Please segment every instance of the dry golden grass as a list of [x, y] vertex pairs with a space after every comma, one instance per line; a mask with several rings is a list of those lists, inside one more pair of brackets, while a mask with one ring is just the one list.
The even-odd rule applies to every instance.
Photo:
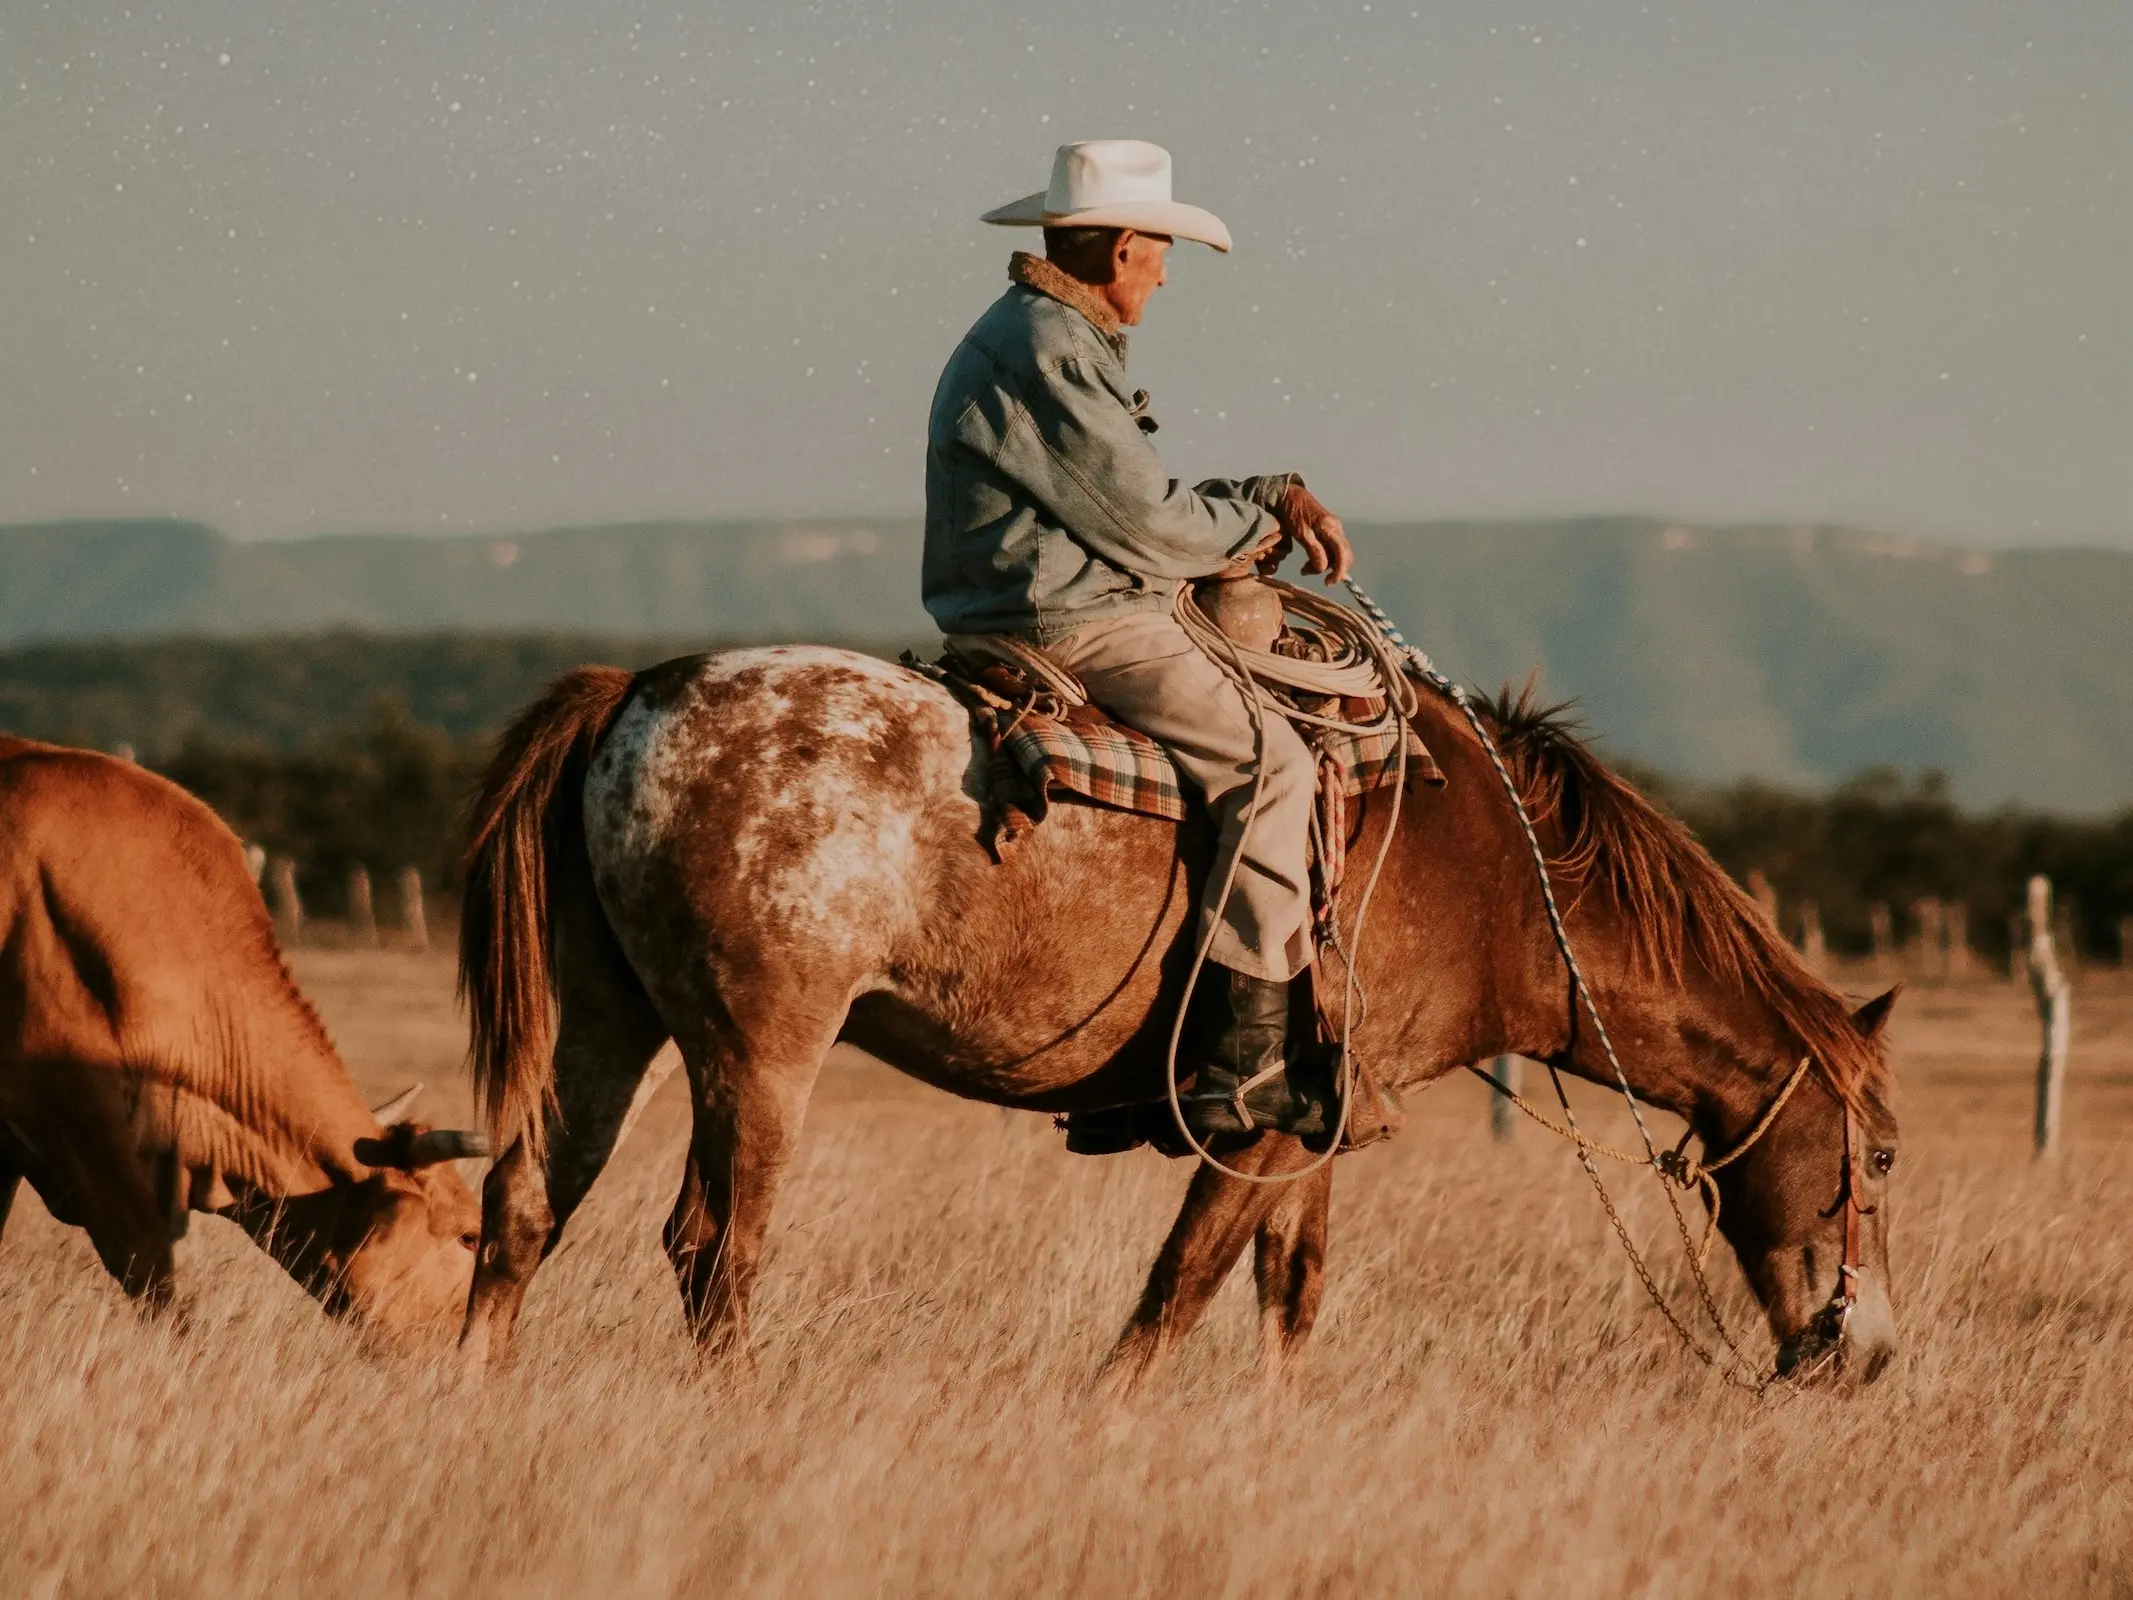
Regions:
[[[1086, 1387], [1172, 1214], [1186, 1171], [1145, 1153], [1103, 1162], [1069, 1159], [1041, 1119], [957, 1104], [849, 1060], [831, 1067], [778, 1217], [749, 1372], [699, 1371], [655, 1237], [677, 1174], [683, 1115], [670, 1085], [531, 1294], [517, 1369], [486, 1382], [375, 1356], [323, 1318], [232, 1230], [207, 1221], [183, 1249], [192, 1312], [183, 1326], [139, 1321], [73, 1236], [24, 1198], [0, 1248], [0, 1590], [41, 1594], [1150, 1592], [1743, 1593], [2124, 1592], [2133, 1584], [2133, 1272], [2133, 985], [2098, 976], [2077, 991], [2076, 1067], [2064, 1159], [2041, 1170], [2027, 1159], [2031, 1014], [2012, 985], [1913, 990], [1898, 1018], [1905, 1130], [1895, 1248], [1905, 1352], [1893, 1375], [1864, 1397], [1741, 1398], [1666, 1345], [1566, 1150], [1532, 1131], [1492, 1146], [1476, 1086], [1449, 1082], [1425, 1095], [1396, 1145], [1344, 1163], [1326, 1315], [1303, 1381], [1272, 1393], [1259, 1386], [1249, 1284], [1238, 1281], [1144, 1400], [1113, 1408]], [[465, 1107], [444, 960], [314, 951], [298, 963], [366, 1087], [382, 1095], [415, 1075], [445, 1089], [431, 1114]], [[1658, 1206], [1640, 1191], [1633, 1212], [1657, 1239]]]

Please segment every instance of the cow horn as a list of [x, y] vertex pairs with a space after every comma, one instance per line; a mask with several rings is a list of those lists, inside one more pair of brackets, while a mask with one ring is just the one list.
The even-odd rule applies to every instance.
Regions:
[[431, 1129], [417, 1134], [409, 1141], [406, 1165], [410, 1170], [448, 1161], [485, 1157], [490, 1154], [490, 1143], [486, 1136], [477, 1132], [453, 1129]]
[[418, 1081], [387, 1101], [374, 1108], [371, 1113], [380, 1124], [389, 1124], [404, 1118], [422, 1092], [424, 1085]]

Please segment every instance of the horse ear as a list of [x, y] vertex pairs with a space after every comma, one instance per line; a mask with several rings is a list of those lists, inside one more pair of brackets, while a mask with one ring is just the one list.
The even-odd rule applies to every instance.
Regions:
[[1894, 1005], [1903, 987], [1899, 984], [1874, 999], [1868, 1001], [1851, 1015], [1852, 1024], [1862, 1037], [1870, 1042], [1877, 1040], [1884, 1031]]

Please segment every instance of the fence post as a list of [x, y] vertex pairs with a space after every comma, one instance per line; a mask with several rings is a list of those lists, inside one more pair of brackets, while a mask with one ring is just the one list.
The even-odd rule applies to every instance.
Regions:
[[2050, 1155], [2059, 1138], [2071, 1023], [2071, 985], [2062, 970], [2053, 936], [2051, 883], [2045, 875], [2030, 877], [2027, 888], [2029, 941], [2028, 960], [2031, 983], [2039, 1012], [2042, 1034], [2038, 1071], [2034, 1136], [2036, 1156]]
[[429, 946], [421, 874], [415, 866], [405, 866], [398, 872], [397, 879], [403, 931], [408, 935], [412, 948], [419, 952], [428, 952]]
[[243, 846], [243, 856], [250, 876], [256, 888], [265, 893], [265, 881], [264, 877], [267, 860], [267, 851], [257, 843], [247, 842]]
[[300, 943], [303, 930], [303, 911], [297, 886], [295, 862], [290, 857], [280, 856], [272, 859], [269, 872], [270, 890], [269, 903], [279, 936], [284, 946], [293, 947]]
[[1762, 868], [1753, 868], [1748, 875], [1747, 886], [1751, 895], [1772, 927], [1776, 929], [1779, 925], [1779, 900], [1777, 891]]
[[354, 936], [359, 944], [374, 947], [378, 942], [377, 928], [374, 912], [370, 877], [366, 867], [359, 864], [350, 869], [348, 880], [348, 915]]
[[1810, 969], [1819, 972], [1826, 968], [1828, 954], [1825, 934], [1817, 902], [1808, 899], [1801, 904], [1801, 947], [1803, 958]]
[[1891, 963], [1893, 934], [1891, 914], [1887, 903], [1878, 901], [1871, 904], [1868, 909], [1872, 946], [1872, 963], [1877, 974], [1886, 975]]
[[1514, 1055], [1501, 1055], [1493, 1059], [1490, 1071], [1491, 1082], [1501, 1091], [1490, 1096], [1490, 1123], [1492, 1135], [1499, 1142], [1510, 1141], [1516, 1128], [1517, 1109], [1507, 1096], [1520, 1092], [1521, 1058]]
[[1967, 903], [1955, 900], [1946, 906], [1944, 924], [1946, 959], [1945, 972], [1952, 979], [1968, 979], [1971, 975], [1973, 966], [1967, 927]]
[[1915, 927], [1915, 954], [1916, 970], [1921, 977], [1936, 977], [1942, 975], [1941, 957], [1944, 938], [1944, 921], [1942, 904], [1936, 897], [1926, 896], [1914, 901], [1911, 908]]

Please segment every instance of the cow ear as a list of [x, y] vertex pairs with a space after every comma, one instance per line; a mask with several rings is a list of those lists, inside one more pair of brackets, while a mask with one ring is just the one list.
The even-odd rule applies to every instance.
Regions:
[[1861, 1037], [1870, 1042], [1877, 1041], [1884, 1032], [1894, 1005], [1903, 987], [1899, 984], [1859, 1007], [1852, 1015], [1851, 1022]]

